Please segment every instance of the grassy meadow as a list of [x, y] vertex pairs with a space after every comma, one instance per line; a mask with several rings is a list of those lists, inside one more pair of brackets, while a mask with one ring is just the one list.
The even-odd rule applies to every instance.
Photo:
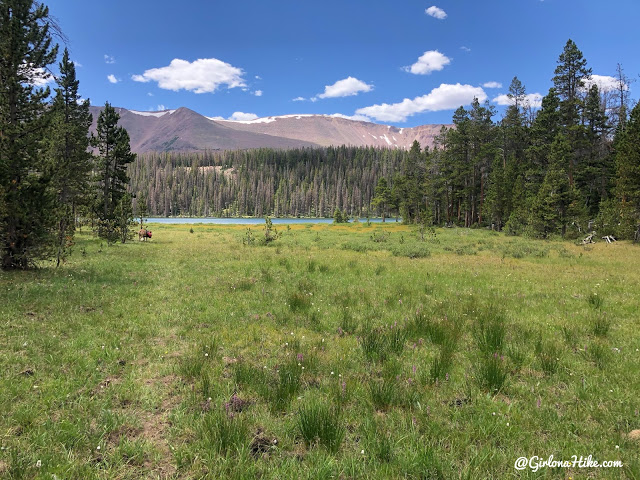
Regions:
[[[631, 432], [640, 428], [640, 313], [640, 247], [625, 242], [579, 246], [567, 241], [535, 241], [482, 230], [448, 229], [423, 232], [396, 223], [278, 226], [282, 237], [263, 246], [261, 226], [251, 227], [254, 243], [247, 245], [247, 226], [191, 225], [152, 225], [153, 241], [111, 246], [80, 232], [72, 257], [60, 268], [47, 267], [33, 272], [0, 272], [0, 478], [83, 479], [195, 478], [236, 479], [409, 478], [413, 479], [550, 478], [640, 478], [640, 441]], [[514, 469], [515, 458], [536, 456], [563, 460], [592, 455], [597, 461], [622, 460], [623, 468], [541, 468], [538, 472]]]

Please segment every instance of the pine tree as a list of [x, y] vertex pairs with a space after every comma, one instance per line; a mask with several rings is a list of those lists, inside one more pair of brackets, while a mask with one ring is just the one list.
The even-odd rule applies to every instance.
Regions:
[[375, 195], [371, 202], [372, 206], [376, 208], [380, 208], [382, 215], [382, 222], [385, 222], [386, 216], [387, 208], [391, 201], [391, 191], [388, 186], [387, 180], [381, 176], [375, 189]]
[[638, 236], [639, 230], [637, 226], [640, 219], [640, 102], [633, 109], [624, 129], [619, 130], [615, 142], [615, 162], [616, 178], [615, 193], [621, 205], [621, 232], [623, 237], [631, 238], [634, 230]]
[[587, 62], [582, 53], [570, 38], [564, 48], [557, 61], [558, 65], [555, 70], [555, 75], [553, 78], [554, 86], [561, 100], [560, 108], [563, 124], [567, 127], [578, 124], [580, 116], [579, 112], [581, 105], [579, 94], [580, 89], [584, 86], [584, 80], [591, 76], [592, 70], [587, 67]]
[[567, 158], [571, 153], [570, 145], [563, 134], [558, 134], [552, 145], [551, 150], [550, 164], [532, 208], [532, 214], [531, 225], [538, 236], [545, 238], [553, 234], [565, 234], [570, 219], [575, 208], [576, 192], [570, 184], [564, 166], [567, 162]]
[[127, 131], [122, 127], [117, 126], [119, 115], [111, 105], [107, 102], [97, 121], [96, 134], [91, 137], [91, 144], [99, 151], [97, 170], [98, 199], [95, 206], [96, 214], [99, 220], [98, 235], [112, 241], [123, 236], [116, 234], [116, 215], [115, 211], [126, 192], [128, 182], [127, 165], [135, 160], [135, 155], [130, 150], [130, 140]]
[[594, 84], [590, 88], [586, 98], [583, 115], [584, 127], [584, 163], [575, 182], [585, 196], [585, 204], [592, 217], [596, 215], [601, 202], [607, 200], [611, 173], [610, 143], [609, 139], [610, 127], [606, 113], [602, 105], [598, 86]]
[[52, 252], [50, 234], [53, 221], [51, 210], [53, 199], [43, 148], [48, 118], [46, 114], [46, 100], [50, 93], [50, 89], [34, 86], [43, 80], [47, 67], [54, 62], [57, 54], [57, 46], [53, 46], [47, 7], [32, 0], [3, 0], [0, 4], [0, 78], [2, 82], [0, 92], [0, 245], [1, 265], [3, 269], [27, 268], [39, 260], [49, 258]]
[[50, 175], [57, 202], [55, 211], [56, 221], [56, 259], [58, 266], [72, 240], [75, 226], [76, 211], [80, 207], [86, 205], [90, 192], [90, 175], [92, 167], [92, 154], [88, 152], [89, 140], [89, 128], [92, 121], [88, 100], [81, 101], [78, 91], [79, 82], [76, 78], [75, 65], [70, 60], [68, 50], [65, 49], [60, 66], [60, 76], [57, 80], [58, 86], [51, 110], [51, 123], [48, 148]]

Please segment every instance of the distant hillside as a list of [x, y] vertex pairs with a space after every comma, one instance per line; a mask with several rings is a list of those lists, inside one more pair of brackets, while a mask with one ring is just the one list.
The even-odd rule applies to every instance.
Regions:
[[[140, 112], [116, 107], [121, 118], [120, 123], [130, 133], [132, 150], [137, 153], [169, 151], [182, 152], [260, 148], [286, 149], [308, 147], [349, 145], [354, 146], [370, 146], [408, 149], [415, 139], [423, 146], [433, 147], [434, 139], [443, 125], [426, 125], [410, 128], [401, 128], [325, 115], [288, 115], [262, 118], [250, 121], [232, 121], [209, 118], [183, 107], [178, 109], [155, 112]], [[93, 130], [102, 107], [90, 107], [94, 118]]]

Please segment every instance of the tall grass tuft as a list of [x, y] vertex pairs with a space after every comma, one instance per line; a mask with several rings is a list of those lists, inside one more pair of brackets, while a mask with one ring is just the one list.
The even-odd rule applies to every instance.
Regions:
[[487, 355], [483, 355], [477, 374], [480, 385], [492, 393], [498, 393], [503, 389], [508, 377], [508, 371], [504, 357], [495, 352], [493, 354]]
[[454, 351], [452, 347], [447, 345], [442, 347], [437, 357], [433, 361], [430, 368], [429, 377], [432, 384], [442, 380], [446, 377], [446, 374], [450, 372], [452, 367]]
[[322, 445], [332, 453], [336, 454], [339, 450], [345, 435], [345, 428], [342, 424], [340, 409], [315, 400], [305, 406], [301, 407], [298, 411], [297, 427], [307, 446], [310, 447], [316, 444]]
[[591, 324], [592, 333], [599, 337], [606, 337], [609, 333], [611, 326], [611, 320], [607, 316], [606, 312], [598, 311], [595, 311], [592, 317]]
[[397, 402], [398, 388], [397, 382], [389, 378], [383, 378], [381, 381], [371, 380], [369, 384], [369, 392], [372, 403], [375, 409], [381, 411], [386, 411]]
[[587, 300], [590, 306], [595, 310], [601, 310], [604, 303], [604, 298], [596, 293], [591, 293], [587, 298]]
[[554, 341], [543, 341], [541, 336], [536, 343], [535, 351], [541, 368], [546, 375], [553, 375], [558, 370], [560, 362], [561, 350], [559, 346]]
[[214, 410], [206, 415], [196, 430], [198, 435], [206, 448], [214, 451], [222, 455], [227, 455], [239, 450], [248, 444], [248, 425], [242, 417], [232, 414], [227, 414], [219, 410]]
[[474, 333], [479, 348], [482, 353], [486, 355], [493, 353], [498, 353], [502, 352], [505, 346], [506, 327], [504, 317], [499, 313], [495, 314], [488, 311], [480, 314], [478, 319], [478, 323]]
[[593, 341], [586, 349], [586, 354], [587, 358], [595, 364], [598, 369], [604, 370], [610, 361], [611, 357], [611, 352], [608, 346], [601, 341]]
[[371, 361], [385, 362], [390, 355], [401, 355], [404, 349], [407, 338], [407, 329], [399, 326], [396, 323], [388, 328], [381, 327], [373, 328], [369, 326], [365, 326], [360, 342], [361, 347], [366, 358]]
[[295, 362], [291, 361], [280, 366], [276, 383], [272, 387], [270, 393], [270, 401], [272, 409], [278, 411], [284, 411], [293, 398], [297, 394], [301, 387], [301, 379], [302, 369]]

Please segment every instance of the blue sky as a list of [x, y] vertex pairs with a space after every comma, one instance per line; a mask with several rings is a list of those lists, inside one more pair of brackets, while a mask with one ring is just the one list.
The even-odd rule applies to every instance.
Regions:
[[[569, 37], [575, 41], [603, 85], [621, 63], [628, 77], [638, 78], [640, 63], [637, 20], [640, 16], [640, 1], [636, 0], [396, 0], [325, 0], [317, 3], [304, 0], [169, 1], [165, 0], [44, 0], [67, 36], [71, 58], [76, 62], [82, 95], [96, 105], [109, 101], [112, 105], [142, 111], [188, 107], [206, 116], [241, 119], [288, 114], [337, 114], [405, 127], [423, 124], [450, 122], [453, 110], [476, 96], [498, 106], [498, 121], [510, 81], [516, 75], [525, 85], [534, 106], [549, 89], [558, 57]], [[631, 83], [631, 98], [638, 98], [639, 83]]]

